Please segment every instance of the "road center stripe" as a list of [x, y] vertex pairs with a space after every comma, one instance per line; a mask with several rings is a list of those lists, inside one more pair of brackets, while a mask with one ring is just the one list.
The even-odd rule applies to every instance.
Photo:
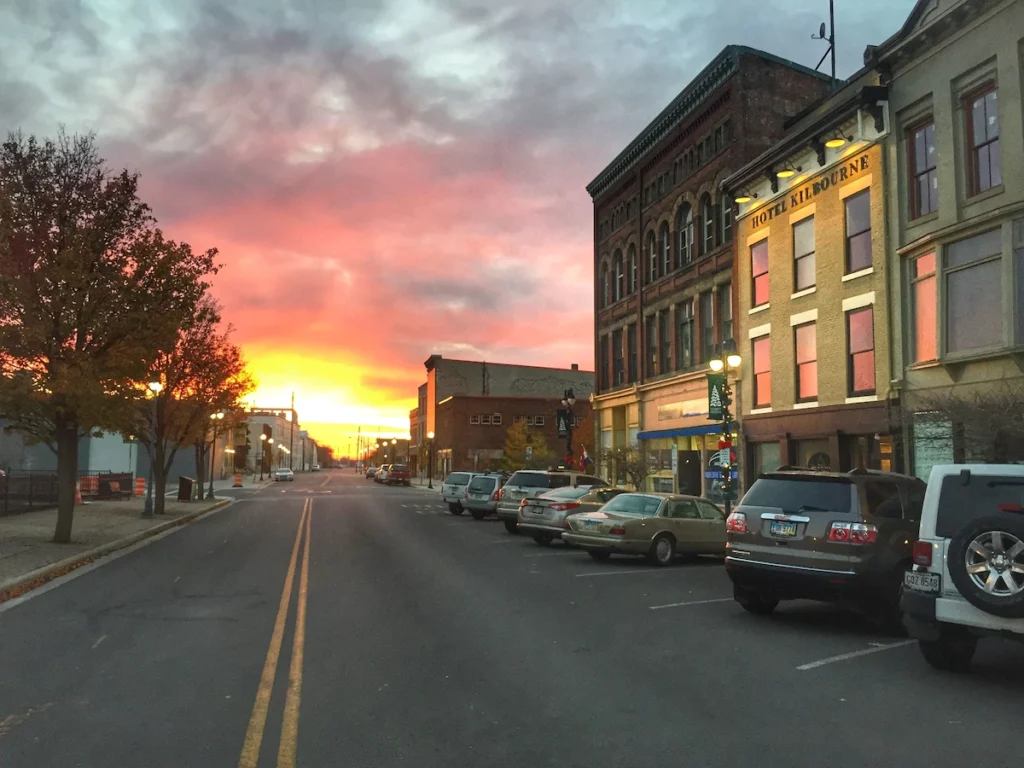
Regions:
[[300, 576], [292, 654], [289, 675], [289, 683], [286, 695], [277, 763], [278, 768], [292, 768], [296, 765], [299, 716], [303, 673], [303, 664], [308, 586], [309, 563], [311, 540], [311, 523], [312, 499], [308, 499], [306, 507], [306, 534]]

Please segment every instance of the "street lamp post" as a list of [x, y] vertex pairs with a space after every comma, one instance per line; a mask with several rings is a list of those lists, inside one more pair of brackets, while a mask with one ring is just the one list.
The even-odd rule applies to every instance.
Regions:
[[569, 461], [573, 456], [573, 446], [572, 442], [573, 430], [574, 413], [572, 409], [576, 401], [574, 390], [571, 388], [565, 390], [561, 403], [564, 409], [566, 432], [566, 456]]
[[213, 425], [213, 438], [211, 446], [210, 475], [208, 492], [207, 497], [213, 499], [214, 490], [213, 486], [214, 480], [214, 464], [218, 425], [223, 420], [225, 415], [223, 411], [210, 415]]
[[260, 481], [264, 480], [263, 479], [263, 468], [264, 464], [265, 448], [267, 437], [266, 433], [262, 433], [259, 438], [260, 440], [260, 454], [259, 458], [260, 470]]
[[154, 514], [153, 496], [154, 466], [156, 458], [157, 406], [157, 399], [163, 387], [160, 381], [151, 381], [148, 386], [149, 390], [153, 393], [151, 409], [150, 434], [150, 452], [149, 473], [142, 517], [146, 519], [153, 518]]
[[433, 489], [432, 481], [433, 467], [433, 443], [435, 435], [433, 431], [427, 432], [428, 444], [428, 488]]
[[726, 517], [731, 513], [731, 505], [735, 492], [732, 482], [731, 474], [733, 470], [732, 421], [733, 417], [730, 411], [732, 403], [732, 392], [729, 376], [730, 371], [738, 370], [742, 363], [742, 358], [737, 354], [733, 352], [724, 355], [709, 362], [710, 369], [716, 373], [723, 373], [723, 377], [721, 400], [721, 419], [722, 435], [719, 443], [720, 457], [724, 457], [724, 461], [720, 458], [719, 464], [722, 472], [722, 480], [720, 488], [723, 494]]

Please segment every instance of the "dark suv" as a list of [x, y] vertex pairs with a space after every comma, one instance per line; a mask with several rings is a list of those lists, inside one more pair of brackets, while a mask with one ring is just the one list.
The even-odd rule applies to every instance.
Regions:
[[782, 599], [809, 599], [845, 603], [879, 616], [888, 626], [899, 627], [899, 595], [904, 573], [911, 565], [913, 543], [917, 537], [926, 485], [917, 477], [866, 470], [844, 473], [785, 467], [759, 476], [727, 520], [726, 569], [733, 583], [735, 600], [751, 613], [770, 614]]

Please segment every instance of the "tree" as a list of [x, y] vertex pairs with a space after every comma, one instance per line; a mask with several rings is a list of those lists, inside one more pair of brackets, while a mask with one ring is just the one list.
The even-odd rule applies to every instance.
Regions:
[[[524, 422], [519, 422], [508, 429], [501, 466], [504, 470], [513, 471], [524, 468], [545, 468], [551, 465], [554, 459], [554, 454], [547, 446], [543, 435], [528, 428]], [[527, 447], [532, 448], [531, 456], [527, 458]]]
[[600, 449], [598, 457], [598, 464], [606, 471], [606, 475], [612, 478], [617, 485], [631, 485], [637, 490], [643, 490], [646, 478], [650, 475], [650, 466], [647, 454], [637, 442], [631, 446], [622, 446]]
[[[154, 476], [154, 513], [163, 512], [167, 477], [177, 451], [191, 445], [197, 447], [197, 479], [201, 484], [205, 478], [206, 447], [210, 429], [210, 415], [222, 411], [234, 415], [240, 408], [240, 402], [255, 386], [248, 372], [240, 349], [229, 341], [233, 327], [221, 328], [221, 316], [217, 303], [208, 296], [201, 300], [194, 315], [180, 328], [172, 344], [160, 351], [152, 365], [152, 377], [164, 385], [154, 404], [143, 409], [137, 430], [153, 464]], [[155, 433], [150, 425], [150, 407], [155, 407]]]
[[57, 455], [58, 513], [54, 542], [71, 541], [79, 438], [103, 430], [129, 432], [156, 352], [169, 344], [181, 324], [191, 316], [207, 288], [207, 277], [216, 271], [215, 250], [195, 254], [188, 244], [165, 240], [148, 208], [138, 197], [138, 173], [111, 172], [97, 153], [93, 136], [70, 136], [61, 131], [55, 140], [10, 134], [0, 148], [0, 414], [31, 441], [46, 443]]

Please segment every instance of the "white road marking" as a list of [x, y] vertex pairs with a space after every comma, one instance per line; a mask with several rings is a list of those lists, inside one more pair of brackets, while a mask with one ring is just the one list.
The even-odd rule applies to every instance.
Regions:
[[173, 581], [176, 583], [181, 579], [181, 578], [180, 574], [178, 577], [177, 575]]
[[612, 576], [621, 575], [628, 575], [640, 573], [646, 573], [665, 572], [665, 569], [659, 568], [643, 568], [645, 569], [615, 570], [575, 574], [576, 578], [589, 577]]
[[907, 640], [898, 642], [886, 644], [872, 644], [875, 646], [870, 648], [839, 655], [808, 663], [795, 668], [800, 671], [805, 671], [817, 668], [825, 665], [875, 653], [891, 649], [907, 646], [917, 642], [916, 640]]
[[489, 543], [496, 544], [514, 543], [518, 540], [511, 538], [505, 539], [494, 539]]
[[558, 557], [565, 556], [569, 553], [566, 551], [557, 551], [555, 552], [547, 552], [527, 554], [522, 556], [526, 558], [551, 557]]
[[404, 508], [408, 508], [408, 505], [404, 504], [399, 505], [404, 509]]
[[670, 604], [658, 605], [649, 607], [650, 610], [657, 610], [676, 607], [681, 607], [726, 602], [730, 602], [734, 600], [734, 598], [721, 598], [719, 599], [712, 599], [683, 602], [679, 602]]
[[107, 640], [107, 635], [101, 635], [92, 646], [92, 649], [96, 649], [106, 638]]

